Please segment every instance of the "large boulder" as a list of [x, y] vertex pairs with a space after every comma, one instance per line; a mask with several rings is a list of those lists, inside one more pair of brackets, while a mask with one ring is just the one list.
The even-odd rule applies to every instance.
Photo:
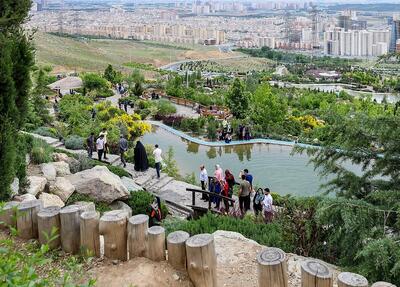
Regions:
[[39, 199], [42, 201], [43, 207], [44, 208], [51, 206], [57, 206], [61, 208], [65, 206], [64, 202], [61, 199], [61, 198], [54, 194], [44, 193], [44, 192], [40, 194]]
[[41, 171], [46, 179], [49, 181], [53, 181], [56, 179], [57, 173], [57, 172], [53, 164], [54, 163], [43, 163], [41, 166]]
[[114, 201], [110, 206], [111, 209], [114, 210], [124, 210], [128, 212], [128, 216], [131, 217], [132, 215], [132, 208], [128, 205], [125, 203], [121, 201]]
[[28, 178], [29, 184], [29, 188], [27, 189], [27, 193], [37, 196], [38, 194], [39, 193], [44, 191], [47, 183], [47, 179], [45, 177], [33, 176], [29, 176]]
[[51, 184], [49, 189], [50, 193], [54, 194], [61, 198], [62, 202], [67, 202], [70, 196], [74, 193], [75, 189], [74, 185], [72, 185], [70, 181], [67, 179], [63, 177], [57, 177], [54, 183]]
[[68, 155], [67, 155], [64, 153], [53, 153], [53, 159], [55, 162], [64, 161], [64, 162], [68, 162], [69, 158]]
[[19, 194], [19, 180], [16, 176], [10, 186], [11, 193], [11, 197], [12, 197]]
[[55, 168], [57, 176], [60, 177], [66, 176], [71, 174], [70, 168], [68, 163], [64, 161], [60, 161], [58, 162], [54, 162], [53, 165]]
[[36, 200], [36, 197], [33, 195], [29, 193], [26, 194], [13, 196], [13, 200], [20, 202], [27, 201]]
[[134, 180], [125, 176], [121, 178], [123, 184], [127, 189], [130, 192], [134, 192], [143, 190], [143, 188], [137, 184], [136, 184]]
[[122, 199], [126, 199], [129, 197], [129, 193], [127, 189], [123, 184], [120, 178], [116, 175], [112, 173], [104, 166], [96, 166], [94, 168], [82, 171], [67, 177], [68, 180], [75, 186], [76, 192], [90, 196], [94, 200], [100, 202], [110, 203], [116, 200]]

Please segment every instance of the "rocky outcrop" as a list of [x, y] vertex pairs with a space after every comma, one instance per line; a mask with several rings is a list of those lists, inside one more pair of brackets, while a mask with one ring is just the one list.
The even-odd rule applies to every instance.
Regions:
[[120, 178], [116, 175], [112, 173], [104, 166], [97, 166], [93, 168], [88, 170], [82, 171], [67, 177], [71, 184], [75, 186], [76, 192], [87, 195], [95, 201], [102, 202], [111, 203], [116, 200], [122, 199], [126, 199], [129, 197], [129, 193], [127, 189], [123, 184]]
[[[257, 277], [257, 255], [264, 247], [256, 242], [245, 237], [240, 233], [225, 231], [217, 231], [213, 234], [214, 236], [217, 259], [218, 286], [243, 286], [254, 287], [258, 286]], [[296, 287], [301, 286], [301, 262], [310, 258], [307, 258], [293, 254], [287, 253], [288, 263], [289, 287]], [[340, 271], [334, 266], [327, 264], [333, 272], [335, 279]]]
[[122, 177], [121, 179], [123, 184], [127, 189], [130, 192], [134, 192], [143, 190], [143, 188], [137, 184], [135, 182], [133, 179], [126, 177]]
[[57, 177], [54, 183], [51, 184], [49, 189], [50, 193], [57, 195], [61, 200], [65, 203], [73, 193], [75, 191], [75, 187], [73, 186], [69, 180], [63, 177]]
[[44, 193], [44, 192], [40, 194], [39, 198], [42, 202], [44, 208], [51, 206], [57, 206], [61, 208], [65, 206], [64, 202], [58, 196], [54, 194]]
[[53, 153], [53, 159], [56, 163], [57, 162], [61, 161], [68, 162], [69, 157], [67, 157], [69, 156], [63, 153]]
[[27, 193], [37, 196], [39, 193], [44, 191], [47, 183], [47, 179], [45, 177], [33, 176], [29, 176], [28, 178], [29, 184], [29, 188], [27, 189]]
[[41, 166], [41, 170], [43, 174], [43, 175], [48, 181], [52, 181], [56, 179], [57, 174], [56, 170], [53, 164], [54, 163], [43, 163]]
[[128, 212], [128, 217], [131, 217], [132, 215], [132, 208], [125, 203], [121, 201], [114, 201], [110, 206], [111, 209], [114, 210], [124, 210]]
[[13, 200], [21, 202], [25, 201], [36, 200], [36, 197], [33, 195], [29, 193], [26, 194], [13, 196]]
[[60, 177], [71, 175], [71, 173], [70, 168], [68, 163], [64, 161], [60, 161], [52, 163], [55, 168], [57, 176]]

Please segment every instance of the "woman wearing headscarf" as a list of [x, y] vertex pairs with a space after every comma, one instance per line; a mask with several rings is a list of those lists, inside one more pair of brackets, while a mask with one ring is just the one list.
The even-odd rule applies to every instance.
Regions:
[[[225, 169], [225, 181], [227, 182], [228, 186], [228, 195], [226, 195], [230, 198], [232, 198], [233, 193], [233, 189], [236, 182], [234, 177], [232, 173], [227, 169], [226, 171]], [[233, 207], [233, 204], [232, 205]]]
[[139, 141], [138, 140], [134, 149], [134, 167], [135, 171], [146, 171], [148, 168], [149, 167], [147, 154], [144, 145]]

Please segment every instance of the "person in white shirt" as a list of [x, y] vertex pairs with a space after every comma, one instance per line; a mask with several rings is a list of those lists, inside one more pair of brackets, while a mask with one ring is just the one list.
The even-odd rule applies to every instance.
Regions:
[[265, 188], [264, 191], [264, 198], [262, 202], [265, 219], [265, 222], [268, 223], [272, 222], [273, 218], [273, 199], [270, 193], [270, 192], [269, 188]]
[[105, 146], [104, 136], [102, 135], [97, 139], [96, 144], [96, 148], [98, 155], [98, 160], [101, 161], [102, 161], [102, 158]]
[[[201, 165], [200, 168], [200, 176], [201, 187], [203, 191], [206, 191], [206, 186], [208, 182], [208, 175], [207, 170], [206, 170], [204, 165]], [[202, 200], [208, 201], [208, 195], [203, 193], [202, 196]]]
[[108, 133], [106, 128], [103, 128], [99, 135], [100, 137], [103, 136], [104, 144], [103, 155], [104, 153], [104, 159], [109, 159], [106, 156], [107, 151], [108, 147], [107, 138]]
[[162, 158], [162, 151], [156, 143], [155, 147], [155, 151], [154, 149], [153, 153], [155, 160], [155, 166], [157, 174], [158, 179], [160, 178], [160, 174]]

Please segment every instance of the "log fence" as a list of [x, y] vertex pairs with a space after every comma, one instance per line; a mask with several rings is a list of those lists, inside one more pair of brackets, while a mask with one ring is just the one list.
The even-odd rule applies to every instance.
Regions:
[[[210, 234], [200, 234], [192, 236], [183, 231], [177, 231], [169, 234], [166, 239], [164, 228], [159, 226], [148, 228], [149, 219], [147, 215], [136, 215], [129, 218], [127, 212], [123, 210], [116, 210], [104, 213], [102, 217], [90, 208], [83, 209], [78, 205], [71, 205], [63, 208], [53, 207], [42, 208], [41, 200], [33, 200], [20, 203], [13, 202], [7, 203], [0, 213], [0, 228], [16, 227], [18, 236], [24, 239], [37, 238], [41, 244], [47, 244], [54, 249], [60, 246], [66, 252], [75, 254], [82, 250], [90, 251], [93, 256], [100, 257], [100, 236], [104, 236], [104, 256], [109, 259], [125, 261], [137, 257], [146, 257], [154, 261], [166, 260], [176, 269], [182, 271], [187, 270], [190, 279], [195, 287], [212, 287], [217, 286], [217, 258], [215, 250], [214, 237]], [[258, 287], [288, 287], [288, 275], [287, 256], [285, 252], [277, 248], [268, 247], [263, 249], [257, 256]], [[307, 259], [301, 262], [301, 287], [332, 287], [334, 278], [331, 268], [323, 261], [312, 259]], [[365, 287], [369, 286], [367, 279], [360, 275], [348, 272], [342, 272], [336, 278], [338, 287]], [[370, 287], [396, 287], [395, 285], [385, 282], [376, 282]]]

